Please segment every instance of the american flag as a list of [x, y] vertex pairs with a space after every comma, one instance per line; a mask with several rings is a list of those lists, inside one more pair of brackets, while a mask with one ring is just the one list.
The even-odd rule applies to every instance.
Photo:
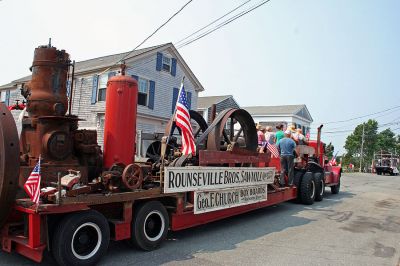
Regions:
[[279, 152], [276, 145], [274, 144], [270, 144], [272, 143], [267, 142], [267, 148], [271, 153], [272, 157], [278, 158], [279, 156]]
[[41, 180], [40, 169], [40, 158], [39, 156], [39, 160], [24, 185], [24, 189], [28, 195], [29, 195], [31, 200], [36, 204], [40, 203], [39, 202], [40, 194], [40, 184]]
[[189, 109], [187, 101], [186, 94], [184, 87], [183, 82], [182, 83], [178, 96], [175, 113], [175, 121], [177, 126], [181, 129], [182, 135], [182, 153], [185, 155], [192, 154], [196, 154], [196, 148], [194, 140], [193, 132], [192, 127], [190, 123], [190, 118]]

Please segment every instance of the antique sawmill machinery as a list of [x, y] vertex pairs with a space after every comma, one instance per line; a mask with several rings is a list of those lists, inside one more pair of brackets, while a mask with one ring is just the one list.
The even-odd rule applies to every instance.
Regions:
[[[244, 157], [267, 161], [269, 157], [266, 153], [262, 158], [256, 154], [257, 144], [256, 130], [253, 119], [244, 109], [228, 109], [221, 112], [209, 126], [196, 111], [190, 111], [198, 153], [194, 156], [182, 156], [180, 150], [179, 129], [175, 127], [172, 118], [165, 132], [168, 141], [165, 146], [165, 155], [161, 162], [161, 150], [155, 151], [155, 158], [135, 162], [135, 145], [137, 98], [137, 82], [129, 76], [125, 76], [125, 69], [123, 65], [119, 75], [110, 78], [107, 85], [106, 116], [104, 134], [104, 152], [98, 144], [96, 130], [79, 130], [79, 117], [67, 112], [72, 103], [67, 94], [67, 79], [73, 85], [74, 66], [65, 50], [59, 50], [49, 44], [35, 49], [32, 67], [32, 78], [20, 91], [25, 98], [27, 115], [22, 119], [22, 131], [19, 138], [13, 118], [5, 105], [0, 104], [1, 114], [0, 123], [0, 226], [4, 224], [16, 199], [26, 198], [22, 188], [34, 166], [41, 160], [42, 192], [42, 203], [53, 203], [64, 197], [72, 197], [85, 194], [148, 190], [160, 186], [161, 166], [210, 165], [226, 165], [226, 158], [232, 158], [228, 166], [249, 166]], [[28, 199], [23, 204], [32, 204]], [[74, 92], [72, 85], [70, 95]]]

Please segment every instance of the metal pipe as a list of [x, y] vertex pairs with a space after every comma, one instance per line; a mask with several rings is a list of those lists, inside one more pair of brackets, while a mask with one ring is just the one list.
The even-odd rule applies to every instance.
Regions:
[[321, 132], [323, 125], [321, 125], [316, 129], [318, 130], [317, 133], [317, 147], [316, 156], [318, 159], [320, 155], [320, 151], [321, 137]]
[[75, 63], [75, 59], [72, 64], [72, 69], [71, 82], [70, 86], [69, 101], [69, 115], [71, 115], [72, 103], [73, 91], [74, 77]]

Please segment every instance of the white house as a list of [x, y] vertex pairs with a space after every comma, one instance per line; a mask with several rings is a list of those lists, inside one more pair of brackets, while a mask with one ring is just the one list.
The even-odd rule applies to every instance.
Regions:
[[248, 111], [252, 116], [255, 122], [264, 126], [272, 126], [274, 130], [278, 124], [282, 124], [286, 127], [291, 124], [295, 124], [297, 128], [302, 128], [303, 134], [307, 134], [310, 130], [310, 126], [313, 120], [305, 104], [301, 105], [292, 105], [270, 106], [257, 106], [241, 107]]

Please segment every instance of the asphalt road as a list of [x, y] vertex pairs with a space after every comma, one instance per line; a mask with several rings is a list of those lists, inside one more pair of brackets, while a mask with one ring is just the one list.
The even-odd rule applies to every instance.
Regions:
[[[324, 201], [308, 206], [288, 202], [195, 228], [169, 234], [167, 240], [159, 250], [148, 252], [138, 251], [123, 243], [111, 243], [108, 252], [99, 265], [262, 265], [400, 265], [400, 176], [393, 177], [364, 174], [345, 174], [342, 180], [342, 188], [340, 194], [333, 196], [328, 188]], [[32, 265], [30, 261], [16, 254], [0, 253], [0, 265]], [[43, 265], [54, 265], [54, 262], [47, 253]]]

